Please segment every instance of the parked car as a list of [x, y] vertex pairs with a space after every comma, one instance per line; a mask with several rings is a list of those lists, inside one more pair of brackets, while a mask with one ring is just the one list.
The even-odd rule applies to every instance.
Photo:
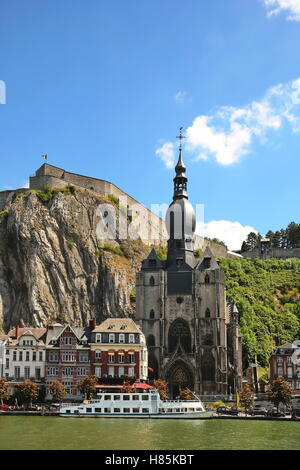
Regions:
[[217, 414], [227, 414], [228, 408], [225, 406], [219, 406], [216, 411]]
[[254, 405], [253, 407], [249, 409], [248, 413], [252, 416], [266, 416], [268, 412], [266, 408], [264, 406], [260, 405]]
[[295, 420], [299, 420], [300, 418], [300, 407], [299, 405], [297, 406], [295, 408], [295, 406], [292, 408], [291, 419]]
[[285, 413], [279, 410], [278, 412], [276, 407], [271, 408], [273, 409], [268, 410], [267, 415], [273, 417], [284, 417], [285, 415]]
[[238, 408], [236, 406], [232, 406], [228, 411], [227, 409], [227, 414], [237, 416], [239, 412], [238, 413]]

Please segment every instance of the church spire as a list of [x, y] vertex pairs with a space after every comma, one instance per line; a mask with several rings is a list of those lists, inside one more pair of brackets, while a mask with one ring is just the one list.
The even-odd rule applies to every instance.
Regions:
[[186, 168], [183, 162], [182, 157], [182, 139], [186, 137], [182, 135], [182, 131], [183, 127], [180, 127], [180, 132], [178, 137], [176, 138], [180, 139], [179, 152], [179, 156], [178, 161], [175, 168], [176, 175], [174, 179], [173, 178], [174, 184], [174, 191], [173, 200], [178, 199], [183, 197], [188, 198], [187, 191], [187, 182], [188, 180], [186, 176], [185, 177]]

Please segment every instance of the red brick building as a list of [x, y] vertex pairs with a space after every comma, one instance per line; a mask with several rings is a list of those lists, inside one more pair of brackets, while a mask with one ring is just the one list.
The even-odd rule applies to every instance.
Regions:
[[289, 383], [290, 387], [292, 391], [292, 395], [296, 396], [300, 396], [300, 347], [290, 343], [287, 343], [280, 346], [279, 345], [270, 358], [269, 367], [269, 376], [270, 382], [277, 378], [282, 378]]

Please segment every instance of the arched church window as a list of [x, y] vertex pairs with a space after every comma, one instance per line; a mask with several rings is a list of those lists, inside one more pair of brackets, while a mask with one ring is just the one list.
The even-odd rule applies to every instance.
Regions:
[[151, 276], [150, 279], [150, 286], [154, 286], [155, 285], [155, 281], [153, 276]]
[[154, 335], [149, 335], [147, 339], [147, 344], [148, 348], [150, 346], [155, 346], [155, 339]]
[[151, 309], [150, 313], [150, 317], [149, 315], [150, 319], [154, 319], [155, 317], [155, 313], [153, 309]]
[[176, 319], [171, 325], [169, 330], [168, 339], [169, 352], [172, 353], [176, 348], [179, 343], [186, 353], [191, 353], [192, 348], [191, 347], [191, 336], [190, 329], [188, 324], [185, 320], [181, 319]]
[[210, 278], [208, 274], [206, 274], [205, 277], [205, 284], [209, 284], [210, 282]]
[[211, 351], [205, 351], [202, 358], [201, 365], [202, 380], [205, 381], [214, 381], [215, 379], [215, 361]]
[[210, 310], [208, 307], [205, 312], [205, 318], [210, 318], [211, 314], [210, 316]]

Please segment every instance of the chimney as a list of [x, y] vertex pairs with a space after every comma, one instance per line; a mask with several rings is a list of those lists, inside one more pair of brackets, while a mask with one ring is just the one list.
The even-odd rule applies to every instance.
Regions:
[[96, 327], [96, 319], [95, 317], [89, 320], [89, 328], [91, 331], [95, 329]]
[[15, 335], [18, 340], [19, 332], [19, 327], [20, 326], [16, 325], [15, 330]]

